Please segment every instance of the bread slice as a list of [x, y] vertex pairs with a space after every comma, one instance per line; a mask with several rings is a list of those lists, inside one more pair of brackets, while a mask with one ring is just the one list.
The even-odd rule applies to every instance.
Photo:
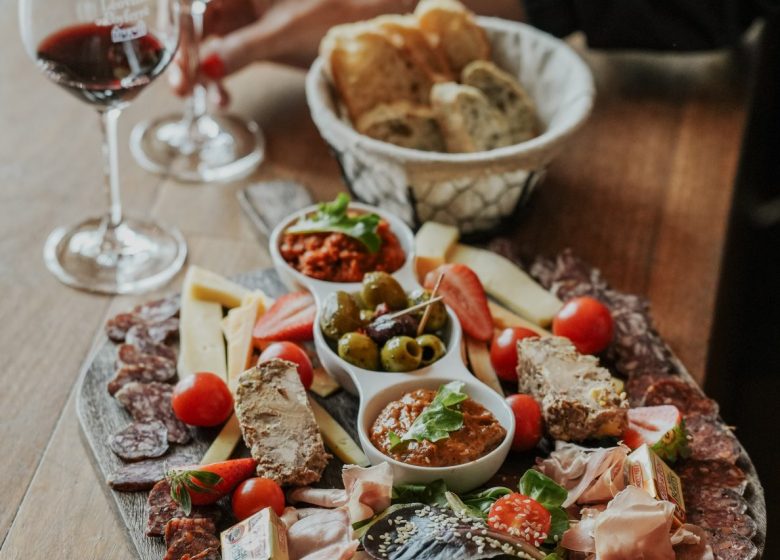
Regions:
[[446, 151], [443, 137], [433, 111], [430, 107], [413, 104], [405, 101], [401, 101], [388, 104], [381, 104], [363, 115], [358, 121], [356, 127], [358, 131], [373, 138], [403, 147], [421, 150], [442, 152]]
[[507, 121], [501, 112], [493, 106], [481, 91], [471, 86], [450, 82], [434, 85], [431, 94], [431, 102], [443, 134], [448, 151], [453, 153], [485, 151], [512, 144], [512, 139]]
[[417, 20], [413, 15], [385, 15], [374, 18], [371, 22], [379, 32], [385, 34], [396, 47], [402, 49], [415, 63], [426, 71], [435, 83], [455, 80], [455, 75], [450, 67], [445, 53], [440, 46], [435, 46], [429, 41], [419, 27]]
[[488, 99], [506, 118], [509, 125], [513, 143], [523, 142], [536, 136], [539, 131], [538, 118], [533, 100], [514, 76], [500, 69], [492, 61], [473, 61], [463, 69], [461, 76], [461, 82], [479, 89]]
[[348, 26], [340, 31], [330, 33], [324, 45], [324, 55], [328, 57], [332, 81], [354, 124], [365, 113], [380, 104], [401, 101], [423, 104], [427, 103], [433, 81], [431, 77], [402, 49], [395, 47], [388, 37], [362, 24]]
[[434, 46], [441, 48], [445, 53], [451, 68], [459, 74], [466, 65], [475, 60], [491, 60], [491, 47], [485, 31], [477, 23], [473, 14], [460, 3], [454, 0], [422, 0], [414, 11], [420, 27]]

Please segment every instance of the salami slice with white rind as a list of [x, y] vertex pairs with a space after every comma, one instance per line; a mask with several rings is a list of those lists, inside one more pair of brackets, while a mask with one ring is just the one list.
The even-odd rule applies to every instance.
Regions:
[[133, 309], [133, 313], [148, 322], [155, 322], [164, 321], [170, 318], [178, 316], [180, 309], [179, 299], [175, 296], [141, 304]]
[[107, 385], [108, 393], [113, 395], [124, 386], [131, 382], [139, 382], [143, 383], [156, 382], [172, 382], [176, 376], [176, 371], [172, 362], [165, 360], [158, 366], [136, 364], [132, 365], [127, 365], [119, 369]]
[[118, 347], [116, 365], [118, 369], [126, 365], [141, 365], [148, 368], [169, 370], [175, 373], [176, 369], [176, 363], [175, 358], [143, 353], [137, 347], [130, 344], [123, 344]]
[[108, 338], [114, 342], [123, 342], [125, 339], [128, 331], [134, 326], [144, 321], [134, 313], [120, 313], [106, 322], [105, 331]]
[[168, 431], [168, 441], [176, 443], [187, 443], [192, 438], [188, 427], [177, 418], [174, 414], [171, 403], [173, 387], [167, 384], [156, 382], [146, 383], [132, 382], [127, 384], [116, 393], [115, 397], [128, 411], [136, 421], [141, 422], [158, 420], [164, 423]]
[[149, 422], [134, 422], [113, 435], [109, 440], [109, 446], [113, 452], [126, 461], [135, 461], [160, 457], [168, 451], [168, 431], [164, 423], [154, 420]]
[[158, 342], [154, 340], [148, 330], [147, 325], [143, 324], [139, 324], [132, 327], [127, 333], [125, 339], [125, 343], [135, 346], [140, 353], [158, 356], [172, 360], [176, 360], [176, 355], [174, 350], [162, 342]]

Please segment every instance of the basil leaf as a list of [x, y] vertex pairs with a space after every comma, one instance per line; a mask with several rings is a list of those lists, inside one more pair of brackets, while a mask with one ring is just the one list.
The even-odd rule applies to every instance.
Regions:
[[551, 515], [551, 524], [547, 539], [546, 538], [545, 543], [555, 545], [559, 544], [563, 534], [569, 527], [569, 520], [566, 511], [559, 507], [555, 508], [547, 508]]
[[439, 479], [427, 484], [405, 484], [392, 487], [392, 503], [421, 503], [429, 505], [434, 505], [445, 506], [447, 502], [445, 495], [447, 491], [446, 483], [441, 479]]
[[463, 425], [463, 415], [458, 405], [469, 397], [462, 390], [465, 383], [457, 381], [453, 381], [440, 387], [431, 403], [419, 414], [406, 433], [398, 441], [390, 435], [391, 449], [405, 442], [426, 440], [433, 442], [449, 437], [450, 432], [459, 430]]
[[568, 495], [567, 490], [562, 487], [550, 478], [538, 471], [531, 469], [524, 473], [519, 482], [519, 489], [520, 493], [533, 499], [548, 509], [560, 507], [566, 499]]
[[326, 232], [333, 233], [341, 233], [359, 241], [372, 253], [378, 252], [381, 246], [381, 238], [377, 232], [381, 218], [377, 215], [372, 213], [349, 216], [348, 209], [350, 199], [348, 195], [340, 193], [334, 201], [320, 204], [317, 211], [313, 214], [303, 218], [288, 228], [285, 232], [293, 234], [320, 233]]
[[463, 494], [460, 498], [466, 506], [478, 512], [482, 518], [486, 518], [492, 505], [501, 497], [512, 493], [511, 489], [504, 487], [494, 487], [478, 492], [474, 492]]

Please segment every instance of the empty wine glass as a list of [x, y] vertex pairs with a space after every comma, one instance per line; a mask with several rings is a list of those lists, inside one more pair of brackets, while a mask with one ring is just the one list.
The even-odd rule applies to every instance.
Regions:
[[185, 242], [179, 230], [164, 227], [150, 221], [127, 218], [122, 214], [117, 147], [117, 120], [123, 108], [169, 65], [177, 46], [179, 34], [178, 7], [172, 0], [19, 0], [19, 13], [21, 32], [26, 49], [47, 77], [80, 99], [94, 106], [99, 115], [102, 129], [105, 184], [109, 208], [105, 216], [86, 220], [72, 227], [60, 227], [50, 234], [43, 249], [46, 266], [64, 283], [85, 290], [111, 294], [147, 291], [164, 284], [182, 267], [187, 251]]
[[184, 70], [193, 86], [190, 94], [185, 101], [184, 113], [166, 116], [139, 124], [134, 130], [131, 137], [131, 150], [139, 164], [147, 170], [168, 176], [183, 182], [209, 182], [233, 180], [247, 175], [259, 166], [264, 156], [264, 136], [256, 123], [234, 115], [224, 114], [211, 114], [208, 108], [206, 87], [201, 76], [199, 51], [203, 34], [203, 22], [208, 0], [182, 0], [182, 36], [189, 40], [182, 42], [186, 62]]

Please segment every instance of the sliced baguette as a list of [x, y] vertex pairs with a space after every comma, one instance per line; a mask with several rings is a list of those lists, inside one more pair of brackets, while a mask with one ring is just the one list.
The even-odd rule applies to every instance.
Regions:
[[487, 98], [506, 118], [509, 125], [513, 143], [523, 142], [536, 136], [539, 131], [537, 114], [533, 101], [519, 82], [510, 74], [500, 69], [493, 62], [480, 60], [469, 63], [463, 70], [461, 76], [461, 83], [478, 88]]
[[382, 33], [386, 35], [396, 47], [402, 49], [415, 63], [426, 71], [434, 82], [443, 82], [455, 80], [456, 76], [450, 67], [445, 53], [440, 46], [435, 46], [429, 41], [419, 27], [417, 20], [413, 15], [384, 15], [373, 19], [371, 23]]
[[431, 94], [431, 102], [443, 134], [448, 151], [453, 153], [485, 151], [512, 144], [512, 139], [507, 121], [500, 111], [492, 105], [481, 91], [471, 86], [450, 82], [434, 85]]
[[446, 151], [443, 137], [433, 111], [430, 107], [410, 103], [406, 101], [398, 101], [393, 103], [379, 105], [362, 115], [355, 126], [358, 131], [373, 138], [400, 146], [413, 149], [442, 152]]
[[491, 56], [491, 47], [485, 31], [477, 23], [473, 14], [464, 7], [461, 3], [454, 0], [423, 0], [416, 6], [415, 15], [421, 28], [433, 45], [443, 50], [450, 66], [458, 75], [466, 65], [475, 60], [489, 60]]

